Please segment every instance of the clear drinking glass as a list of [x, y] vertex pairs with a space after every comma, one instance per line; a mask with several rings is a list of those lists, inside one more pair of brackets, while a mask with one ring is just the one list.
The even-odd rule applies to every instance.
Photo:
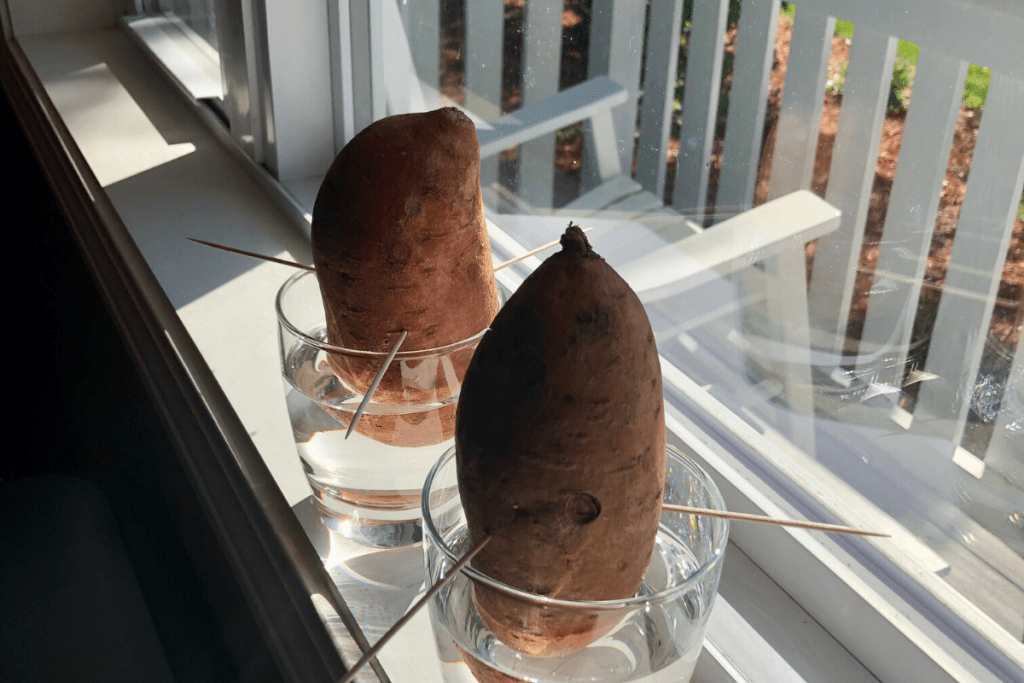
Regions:
[[[684, 683], [690, 679], [702, 644], [705, 627], [716, 596], [728, 533], [728, 521], [714, 518], [663, 512], [656, 542], [644, 582], [635, 597], [623, 600], [582, 602], [551, 599], [510, 588], [468, 566], [430, 602], [430, 616], [446, 683], [530, 681], [607, 683], [625, 681]], [[448, 450], [431, 471], [423, 488], [424, 541], [429, 584], [447, 572], [468, 549], [466, 522], [457, 485], [455, 449]], [[546, 623], [580, 623], [592, 635], [552, 656], [534, 656], [513, 648], [487, 627], [476, 609], [474, 593], [481, 590], [495, 591]], [[669, 446], [664, 502], [723, 510], [725, 505], [717, 488], [699, 466]]]
[[327, 526], [352, 541], [379, 547], [394, 547], [418, 542], [421, 537], [419, 503], [423, 482], [432, 464], [453, 444], [455, 411], [462, 378], [483, 331], [470, 338], [441, 348], [397, 353], [349, 439], [344, 436], [367, 388], [388, 354], [340, 348], [326, 342], [324, 309], [317, 278], [307, 271], [289, 278], [280, 289], [276, 302], [286, 401], [299, 457], [313, 492], [314, 501]]

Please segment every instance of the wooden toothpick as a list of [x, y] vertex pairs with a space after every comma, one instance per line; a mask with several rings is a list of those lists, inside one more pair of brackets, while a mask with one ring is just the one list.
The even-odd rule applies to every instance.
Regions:
[[[346, 432], [345, 439], [350, 436], [382, 378], [384, 374], [407, 335], [407, 331], [403, 331], [382, 366], [357, 409], [352, 420]], [[188, 240], [202, 245], [253, 258], [304, 270], [315, 273], [315, 267], [264, 255], [204, 240], [187, 237]], [[556, 240], [509, 260], [494, 267], [495, 272], [559, 244], [559, 240]], [[593, 228], [586, 228], [585, 233]]]
[[457, 575], [462, 568], [490, 541], [490, 536], [484, 536], [484, 538], [465, 554], [451, 569], [447, 574], [430, 587], [421, 599], [414, 604], [360, 659], [339, 679], [338, 683], [349, 683], [363, 666], [373, 659], [392, 637], [396, 633], [424, 606]]
[[[801, 528], [826, 532], [881, 537], [888, 537], [888, 534], [857, 529], [839, 525], [823, 524], [797, 520], [782, 520], [763, 516], [673, 505], [663, 504], [664, 510], [682, 513], [724, 518], [739, 521], [762, 523]], [[403, 331], [389, 353], [359, 405], [347, 430], [345, 437], [347, 439], [355, 428], [373, 394], [382, 380], [384, 374], [407, 336], [407, 331]], [[195, 238], [186, 238], [191, 241], [206, 246], [266, 261], [314, 272], [314, 267], [294, 262], [267, 256]], [[555, 240], [495, 266], [493, 270], [497, 271], [558, 245], [561, 241]], [[586, 228], [582, 232], [589, 232], [593, 228]]]
[[810, 522], [798, 520], [779, 519], [763, 516], [744, 513], [722, 511], [663, 503], [662, 509], [666, 511], [705, 516], [722, 518], [739, 521], [761, 523], [802, 528], [830, 533], [837, 533], [881, 537], [889, 537], [889, 534], [863, 530], [845, 526]]
[[187, 239], [195, 243], [229, 252], [296, 268], [306, 270], [310, 272], [315, 272], [314, 267], [298, 263], [293, 261], [289, 261], [227, 246], [212, 242], [188, 237]]
[[408, 331], [402, 331], [398, 338], [375, 377], [360, 403], [346, 432], [345, 439], [349, 437], [359, 420], [372, 396], [382, 379], [384, 374], [390, 365], [402, 344], [407, 336]]
[[[202, 245], [253, 258], [308, 271], [315, 272], [315, 267], [295, 262], [268, 256], [204, 240], [189, 237], [188, 240]], [[494, 273], [500, 270], [541, 252], [559, 245], [560, 241], [556, 240], [494, 266]], [[588, 232], [594, 228], [586, 228], [582, 232]]]
[[[495, 272], [514, 264], [536, 254], [559, 245], [560, 243], [560, 239], [553, 241], [499, 264], [493, 268]], [[586, 228], [582, 230], [585, 233], [590, 231], [594, 228]]]

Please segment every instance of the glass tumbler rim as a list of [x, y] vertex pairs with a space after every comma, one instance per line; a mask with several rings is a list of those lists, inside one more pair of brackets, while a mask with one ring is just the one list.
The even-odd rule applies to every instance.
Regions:
[[[348, 348], [332, 344], [323, 340], [312, 337], [306, 332], [295, 326], [283, 311], [283, 301], [287, 291], [305, 277], [316, 277], [315, 272], [303, 270], [289, 277], [279, 289], [275, 299], [275, 311], [279, 324], [304, 343], [327, 352], [371, 359], [385, 359], [390, 351], [372, 351]], [[395, 356], [394, 360], [417, 360], [425, 357], [444, 356], [479, 342], [490, 327], [486, 327], [472, 336], [443, 346], [407, 351], [400, 350]], [[498, 287], [500, 303], [504, 303], [505, 297], [502, 287]]]
[[[694, 573], [681, 583], [670, 586], [652, 594], [612, 600], [567, 600], [549, 597], [514, 588], [495, 579], [467, 564], [460, 571], [471, 580], [517, 599], [538, 605], [567, 610], [602, 611], [629, 609], [671, 600], [699, 584], [722, 560], [728, 538], [729, 520], [721, 518], [712, 518], [712, 523], [723, 530], [714, 540], [711, 556]], [[428, 536], [453, 565], [462, 558], [454, 554], [437, 530], [430, 512], [430, 490], [436, 476], [442, 467], [455, 457], [456, 446], [451, 446], [433, 465], [426, 478], [421, 499], [424, 534], [424, 542]], [[674, 456], [695, 471], [703, 479], [715, 508], [725, 510], [724, 498], [711, 478], [697, 463], [670, 444], [666, 444], [667, 455]]]

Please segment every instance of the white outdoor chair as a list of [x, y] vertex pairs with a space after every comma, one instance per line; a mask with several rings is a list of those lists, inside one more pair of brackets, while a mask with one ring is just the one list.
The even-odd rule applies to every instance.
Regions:
[[[807, 327], [802, 278], [794, 278], [791, 264], [802, 263], [805, 244], [838, 226], [838, 212], [808, 192], [798, 192], [769, 206], [750, 209], [764, 104], [751, 117], [730, 119], [730, 141], [745, 138], [754, 155], [743, 202], [734, 203], [745, 210], [709, 231], [684, 215], [703, 212], [703, 201], [690, 204], [686, 157], [682, 156], [674, 209], [661, 202], [673, 93], [682, 1], [653, 3], [647, 52], [639, 160], [637, 179], [624, 170], [632, 167], [635, 113], [639, 90], [641, 51], [624, 52], [644, 18], [643, 4], [613, 3], [606, 23], [600, 27], [596, 8], [591, 40], [591, 80], [557, 92], [562, 5], [532, 0], [524, 29], [524, 62], [531, 75], [524, 87], [525, 107], [497, 117], [501, 85], [500, 55], [502, 14], [488, 3], [468, 3], [466, 21], [465, 111], [477, 122], [482, 158], [482, 182], [491, 217], [526, 243], [541, 243], [557, 237], [570, 219], [596, 226], [591, 239], [602, 244], [602, 254], [624, 274], [650, 305], [717, 278], [720, 287], [736, 286], [721, 279], [742, 266], [763, 260], [767, 265], [756, 288], [783, 342], [796, 349], [807, 336]], [[404, 4], [405, 20], [395, 0], [382, 0], [381, 13], [389, 42], [383, 74], [389, 114], [433, 108], [442, 101], [437, 92], [436, 9], [429, 3]], [[693, 105], [705, 98], [717, 103], [717, 83], [712, 76], [721, 72], [721, 37], [717, 42], [695, 40], [691, 47], [683, 128], [707, 140], [698, 145], [709, 159], [714, 122], [714, 107]], [[554, 132], [582, 120], [587, 134], [584, 175], [586, 186], [578, 198], [556, 210], [551, 208]], [[811, 412], [809, 362], [788, 364], [778, 375], [787, 401]], [[516, 145], [525, 146], [517, 195], [510, 198], [497, 187], [497, 154]], [[502, 198], [530, 218], [493, 213]], [[605, 55], [603, 69], [594, 56]], [[543, 51], [555, 50], [555, 59]]]

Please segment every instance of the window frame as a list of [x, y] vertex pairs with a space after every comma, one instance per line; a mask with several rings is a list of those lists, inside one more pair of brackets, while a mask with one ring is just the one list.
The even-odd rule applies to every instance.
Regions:
[[[67, 224], [100, 291], [128, 353], [166, 427], [191, 484], [244, 595], [255, 609], [254, 617], [286, 680], [335, 682], [345, 671], [343, 662], [353, 662], [369, 645], [335, 586], [325, 574], [302, 570], [320, 561], [310, 545], [281, 543], [281, 539], [304, 533], [261, 456], [161, 286], [48, 95], [25, 52], [13, 36], [7, 2], [0, 2], [4, 44], [0, 48], [0, 84], [61, 206]], [[388, 679], [376, 662], [357, 680], [387, 683]]]

